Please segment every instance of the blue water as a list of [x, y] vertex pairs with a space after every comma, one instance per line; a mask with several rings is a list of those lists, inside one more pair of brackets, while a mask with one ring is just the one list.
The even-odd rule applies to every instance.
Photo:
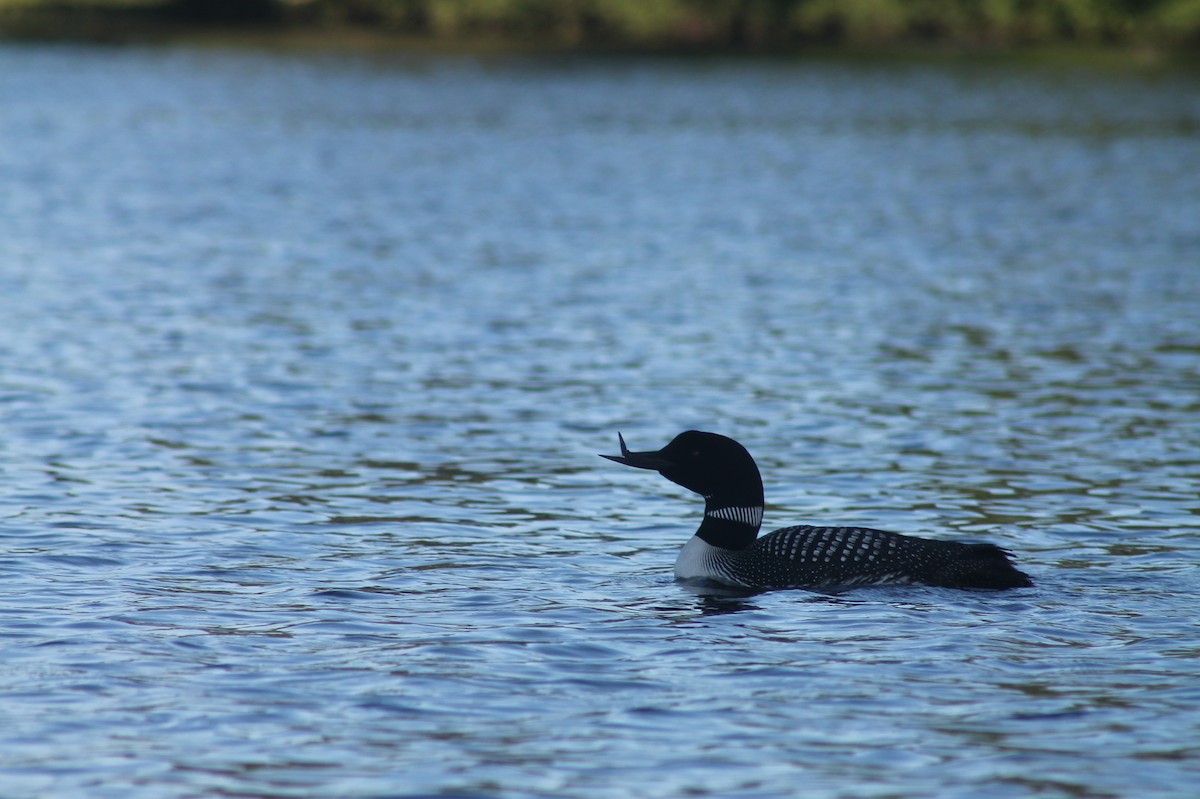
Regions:
[[[1015, 797], [1193, 797], [1200, 788], [1200, 572], [1200, 83], [1194, 74], [957, 64], [534, 59], [424, 59], [180, 49], [0, 47], [0, 701], [0, 795], [7, 797]], [[699, 520], [699, 499], [662, 479], [601, 460], [622, 430], [633, 449], [655, 449], [690, 426], [738, 437], [764, 468], [768, 529], [796, 522], [861, 524], [936, 537], [986, 539], [1010, 549], [1037, 586], [1009, 592], [900, 588], [730, 596], [674, 584], [671, 563]]]

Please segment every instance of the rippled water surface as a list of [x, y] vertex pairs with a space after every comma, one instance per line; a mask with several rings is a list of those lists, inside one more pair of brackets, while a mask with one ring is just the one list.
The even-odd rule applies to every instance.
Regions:
[[[1023, 797], [1195, 796], [1200, 783], [1200, 575], [1200, 82], [1193, 75], [988, 66], [787, 62], [404, 59], [187, 50], [0, 47], [0, 569], [0, 792], [6, 797]], [[849, 522], [938, 537], [983, 538], [1010, 548], [1037, 586], [1003, 593], [901, 588], [731, 596], [676, 585], [670, 566], [699, 519], [699, 499], [655, 476], [600, 460], [622, 430], [633, 448], [654, 449], [690, 426], [736, 436], [759, 458], [768, 491], [767, 524]]]

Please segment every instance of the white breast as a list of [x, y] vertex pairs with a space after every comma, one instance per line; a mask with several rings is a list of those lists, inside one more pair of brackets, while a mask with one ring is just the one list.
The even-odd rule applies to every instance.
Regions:
[[721, 576], [714, 571], [715, 555], [720, 550], [694, 535], [685, 545], [679, 553], [675, 566], [675, 578], [681, 580], [714, 579], [721, 579]]

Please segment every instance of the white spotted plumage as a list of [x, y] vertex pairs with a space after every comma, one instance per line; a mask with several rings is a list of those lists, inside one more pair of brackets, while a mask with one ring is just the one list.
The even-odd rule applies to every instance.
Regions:
[[850, 527], [818, 527], [805, 525], [783, 528], [755, 540], [750, 546], [740, 550], [731, 550], [711, 545], [695, 535], [681, 551], [676, 564], [676, 578], [686, 580], [705, 579], [743, 587], [782, 587], [799, 585], [830, 588], [880, 584], [901, 584], [926, 581], [922, 576], [958, 557], [957, 549], [967, 544], [933, 541], [868, 528]]

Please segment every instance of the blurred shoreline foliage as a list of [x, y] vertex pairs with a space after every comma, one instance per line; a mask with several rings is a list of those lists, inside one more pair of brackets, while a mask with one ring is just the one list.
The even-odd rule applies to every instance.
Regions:
[[197, 29], [252, 28], [259, 32], [328, 33], [354, 31], [447, 45], [484, 41], [522, 47], [656, 50], [791, 51], [816, 46], [886, 47], [893, 46], [949, 46], [1003, 49], [1059, 44], [1110, 47], [1145, 46], [1200, 50], [1200, 0], [0, 0], [0, 36], [15, 38], [131, 38], [182, 35]]

